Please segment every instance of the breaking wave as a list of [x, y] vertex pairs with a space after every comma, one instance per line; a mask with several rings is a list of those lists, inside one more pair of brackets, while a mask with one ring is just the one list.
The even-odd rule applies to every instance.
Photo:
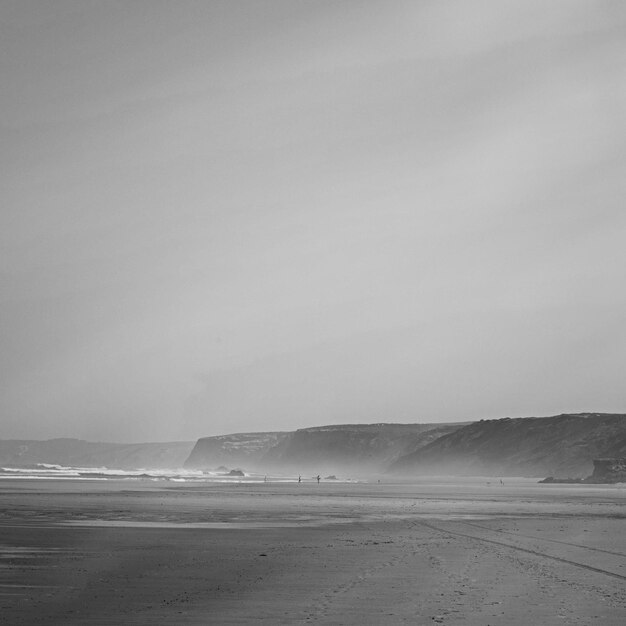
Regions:
[[[147, 481], [197, 482], [242, 483], [263, 482], [293, 482], [298, 480], [298, 476], [278, 475], [268, 475], [249, 472], [241, 472], [234, 475], [227, 470], [221, 468], [213, 471], [178, 468], [172, 469], [154, 469], [142, 468], [131, 470], [102, 467], [76, 467], [45, 463], [14, 467], [6, 466], [0, 468], [0, 479], [79, 480], [103, 481], [112, 480]], [[302, 481], [314, 481], [312, 477]], [[338, 482], [345, 482], [338, 480], [333, 477]]]

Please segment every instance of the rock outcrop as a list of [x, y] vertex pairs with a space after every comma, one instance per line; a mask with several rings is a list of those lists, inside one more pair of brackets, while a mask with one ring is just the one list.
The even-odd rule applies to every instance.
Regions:
[[230, 470], [227, 474], [229, 476], [240, 477], [244, 477], [245, 475], [244, 471], [243, 471], [239, 469], [232, 469], [234, 470]]
[[614, 458], [612, 459], [597, 459], [593, 460], [594, 468], [593, 474], [589, 477], [588, 482], [595, 483], [611, 483], [626, 482], [626, 458]]
[[615, 459], [593, 459], [594, 473], [586, 478], [558, 478], [551, 476], [539, 481], [540, 483], [555, 484], [569, 484], [574, 483], [597, 484], [610, 484], [626, 482], [626, 458], [619, 458]]

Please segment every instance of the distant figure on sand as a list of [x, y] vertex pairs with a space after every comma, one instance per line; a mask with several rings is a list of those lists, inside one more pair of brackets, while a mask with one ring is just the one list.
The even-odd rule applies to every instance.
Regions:
[[317, 478], [317, 482], [319, 485], [321, 478], [320, 480], [320, 475], [317, 475], [316, 480]]
[[298, 479], [298, 483], [301, 483], [301, 475], [299, 475]]

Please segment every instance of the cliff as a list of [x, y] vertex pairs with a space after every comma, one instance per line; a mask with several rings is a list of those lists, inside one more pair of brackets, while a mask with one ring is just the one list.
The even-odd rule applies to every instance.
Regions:
[[261, 469], [263, 458], [270, 448], [281, 442], [290, 433], [278, 432], [262, 432], [258, 433], [240, 433], [200, 438], [196, 443], [183, 466], [192, 469], [214, 469], [220, 466], [235, 467], [244, 467], [248, 469]]
[[562, 476], [583, 477], [591, 474], [593, 458], [606, 457], [621, 457], [626, 455], [626, 414], [583, 413], [579, 414], [564, 414], [552, 417], [508, 418], [475, 422], [446, 435], [417, 451], [402, 457], [390, 466], [390, 472], [403, 475], [432, 474], [510, 476]]
[[312, 472], [316, 473], [380, 472], [399, 457], [413, 451], [458, 428], [461, 424], [370, 424], [354, 425], [350, 424], [306, 428], [291, 432], [272, 433], [246, 433], [203, 438], [198, 441], [184, 467], [210, 469], [222, 465], [230, 467], [237, 466], [260, 471]]
[[440, 437], [459, 428], [461, 424], [381, 424], [335, 425], [301, 429], [291, 433], [268, 451], [263, 460], [266, 466], [272, 468], [281, 468], [301, 472], [329, 473], [362, 472], [374, 473], [383, 471], [395, 460], [428, 444]]
[[158, 468], [180, 468], [193, 447], [193, 442], [173, 442], [128, 444], [84, 441], [79, 439], [61, 438], [48, 440], [0, 440], [0, 467], [18, 467], [43, 463], [77, 467], [104, 467], [121, 469]]

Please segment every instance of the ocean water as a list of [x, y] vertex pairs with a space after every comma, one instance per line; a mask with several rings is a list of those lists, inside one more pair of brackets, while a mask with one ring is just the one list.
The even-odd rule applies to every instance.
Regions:
[[[244, 472], [244, 476], [230, 476], [228, 471], [216, 470], [212, 471], [204, 470], [194, 470], [182, 468], [166, 469], [156, 469], [142, 468], [130, 470], [104, 467], [78, 467], [41, 463], [22, 467], [0, 467], [0, 480], [38, 479], [43, 480], [58, 479], [75, 481], [94, 480], [102, 481], [122, 479], [132, 481], [145, 480], [161, 482], [178, 482], [201, 483], [205, 482], [220, 483], [297, 482], [299, 476], [293, 475], [262, 474], [250, 472]], [[353, 482], [352, 479], [333, 478], [331, 482]], [[315, 482], [315, 477], [303, 477], [301, 482]]]

